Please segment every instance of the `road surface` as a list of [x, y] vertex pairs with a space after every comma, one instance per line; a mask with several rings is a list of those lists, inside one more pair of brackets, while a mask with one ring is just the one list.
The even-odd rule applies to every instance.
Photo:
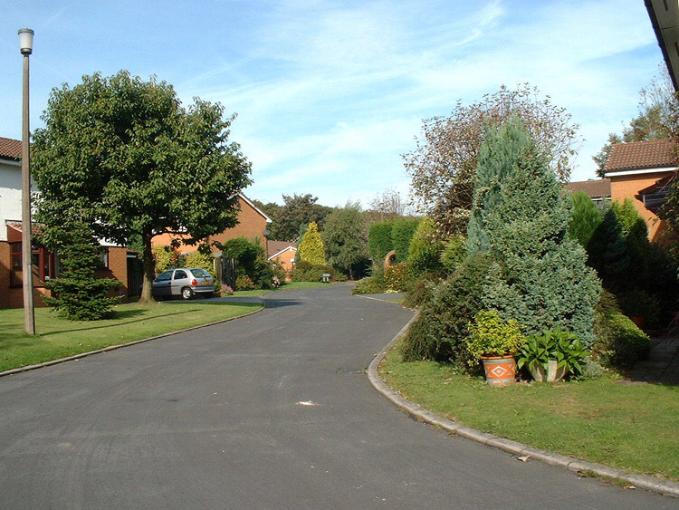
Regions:
[[679, 507], [677, 500], [641, 491], [626, 490], [537, 462], [521, 463], [506, 453], [449, 435], [412, 420], [372, 389], [364, 371], [374, 354], [382, 348], [408, 320], [412, 313], [394, 304], [352, 296], [347, 285], [272, 294], [266, 310], [246, 318], [38, 370], [0, 378], [0, 509], [372, 509], [475, 509], [504, 508], [541, 509], [666, 509]]

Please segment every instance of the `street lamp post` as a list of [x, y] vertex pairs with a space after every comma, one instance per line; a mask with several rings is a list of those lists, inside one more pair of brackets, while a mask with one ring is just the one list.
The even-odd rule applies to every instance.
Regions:
[[23, 97], [22, 158], [21, 162], [22, 170], [22, 272], [24, 316], [25, 332], [29, 335], [35, 335], [34, 307], [33, 300], [32, 240], [31, 205], [30, 154], [29, 107], [29, 57], [32, 52], [34, 31], [28, 28], [23, 28], [18, 31], [20, 43], [20, 50], [23, 57]]

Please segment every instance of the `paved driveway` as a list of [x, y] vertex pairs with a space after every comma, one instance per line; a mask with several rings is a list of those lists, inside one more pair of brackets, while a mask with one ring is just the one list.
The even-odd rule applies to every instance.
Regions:
[[247, 318], [31, 372], [0, 379], [0, 509], [316, 509], [421, 508], [634, 509], [677, 508], [677, 500], [639, 491], [626, 491], [535, 462], [521, 463], [505, 453], [445, 434], [408, 418], [373, 390], [363, 372], [372, 357], [407, 321], [411, 313], [393, 304], [351, 296], [347, 286], [273, 294], [267, 310]]

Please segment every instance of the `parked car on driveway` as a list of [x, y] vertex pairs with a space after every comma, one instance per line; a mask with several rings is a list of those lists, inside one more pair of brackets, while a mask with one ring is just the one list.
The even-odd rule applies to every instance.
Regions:
[[203, 269], [199, 268], [182, 268], [168, 270], [161, 273], [154, 279], [152, 286], [152, 293], [154, 297], [163, 298], [178, 296], [186, 300], [191, 299], [195, 296], [208, 297], [214, 293], [214, 287], [215, 279], [210, 273]]

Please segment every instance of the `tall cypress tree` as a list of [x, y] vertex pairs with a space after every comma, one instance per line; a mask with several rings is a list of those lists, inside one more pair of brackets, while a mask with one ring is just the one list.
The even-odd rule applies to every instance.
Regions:
[[481, 251], [487, 251], [490, 247], [484, 225], [486, 213], [498, 204], [501, 185], [505, 177], [512, 172], [517, 161], [531, 143], [528, 133], [520, 127], [521, 123], [518, 118], [514, 117], [499, 126], [491, 125], [486, 127], [485, 142], [480, 147], [474, 183], [473, 204], [469, 223], [467, 229], [467, 250], [472, 254]]

